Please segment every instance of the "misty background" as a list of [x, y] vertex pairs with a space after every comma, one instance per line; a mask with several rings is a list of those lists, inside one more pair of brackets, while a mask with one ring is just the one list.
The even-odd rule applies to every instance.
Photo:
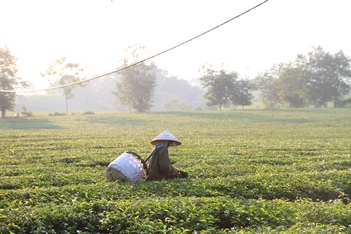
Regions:
[[[167, 72], [156, 72], [157, 84], [155, 88], [153, 102], [154, 106], [149, 111], [173, 111], [202, 110], [207, 109], [206, 101], [203, 95], [205, 91], [200, 85], [192, 85], [187, 81], [174, 76], [167, 75]], [[125, 112], [129, 111], [127, 106], [121, 105], [116, 97], [112, 92], [116, 92], [116, 82], [121, 77], [117, 74], [108, 76], [98, 79], [89, 82], [86, 87], [78, 87], [73, 90], [74, 97], [68, 100], [68, 107], [70, 112], [95, 111], [93, 112], [116, 111], [120, 111]], [[19, 94], [16, 99], [16, 104], [15, 111], [19, 112], [23, 111], [23, 105], [27, 111], [36, 112], [65, 112], [65, 98], [62, 94], [62, 89], [58, 89], [50, 91], [46, 94]]]
[[[8, 45], [13, 55], [17, 58], [18, 72], [20, 76], [28, 80], [38, 89], [47, 88], [49, 84], [40, 76], [54, 60], [63, 56], [86, 67], [87, 78], [115, 70], [118, 65], [117, 61], [125, 57], [122, 52], [126, 46], [136, 43], [146, 45], [150, 56], [203, 32], [263, 1], [254, 0], [242, 1], [166, 1], [155, 0], [150, 2], [140, 1], [95, 0], [59, 1], [26, 0], [0, 2], [0, 8], [5, 9], [0, 16], [0, 45]], [[160, 68], [168, 72], [156, 74], [157, 80], [150, 111], [188, 110], [217, 109], [216, 105], [209, 108], [203, 95], [206, 91], [201, 86], [199, 80], [201, 76], [198, 71], [202, 65], [209, 64], [239, 73], [241, 79], [254, 79], [259, 72], [267, 71], [275, 63], [283, 62], [287, 63], [300, 53], [305, 53], [313, 46], [321, 45], [327, 52], [334, 53], [342, 49], [348, 57], [351, 53], [349, 44], [351, 35], [346, 29], [351, 16], [348, 12], [351, 4], [344, 0], [313, 0], [309, 1], [297, 0], [270, 0], [261, 7], [205, 36], [156, 58], [154, 62]], [[116, 81], [121, 78], [117, 75], [108, 76], [88, 82], [86, 87], [77, 87], [72, 92], [74, 96], [68, 100], [68, 112], [83, 111], [128, 111], [127, 107], [120, 105], [114, 94]], [[61, 89], [46, 92], [22, 94], [17, 92], [15, 111], [20, 112], [24, 109], [32, 112], [43, 111], [65, 111], [65, 100]], [[253, 92], [254, 96], [250, 108], [262, 108], [257, 92]], [[225, 108], [237, 108], [230, 105]]]

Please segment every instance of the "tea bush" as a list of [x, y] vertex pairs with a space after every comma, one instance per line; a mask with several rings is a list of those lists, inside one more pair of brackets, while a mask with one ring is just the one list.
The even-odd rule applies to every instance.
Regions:
[[[212, 112], [168, 112], [137, 114], [115, 113], [97, 113], [90, 115], [58, 116], [51, 118], [37, 114], [32, 117], [10, 118], [0, 119], [0, 167], [0, 233], [351, 233], [351, 217], [349, 197], [351, 193], [351, 144], [349, 140], [351, 135], [350, 109], [316, 109], [288, 110], [243, 110]], [[189, 173], [188, 179], [179, 179], [151, 182], [141, 181], [132, 183], [108, 182], [105, 173], [107, 165], [125, 151], [131, 150], [145, 157], [154, 149], [150, 144], [151, 139], [165, 129], [169, 130], [183, 142], [181, 146], [169, 149], [170, 157], [177, 167]]]

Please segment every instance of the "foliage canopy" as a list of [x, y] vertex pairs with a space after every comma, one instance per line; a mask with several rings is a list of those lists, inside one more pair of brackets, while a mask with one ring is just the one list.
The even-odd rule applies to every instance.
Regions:
[[[130, 112], [134, 109], [138, 112], [145, 112], [149, 110], [152, 105], [152, 100], [156, 83], [156, 79], [155, 72], [158, 68], [152, 63], [150, 64], [140, 63], [120, 72], [121, 76], [120, 81], [116, 81], [116, 92], [113, 92], [119, 100], [121, 104], [128, 106]], [[145, 49], [142, 47], [129, 47], [127, 50], [131, 51], [132, 58], [127, 58], [123, 59], [123, 66], [127, 67], [129, 65], [136, 62], [139, 55], [139, 50]]]
[[[20, 87], [24, 87], [28, 86], [27, 82], [21, 78], [17, 76], [17, 60], [11, 53], [8, 47], [0, 48], [0, 90], [13, 90]], [[1, 117], [5, 117], [7, 110], [11, 111], [14, 107], [15, 103], [16, 93], [12, 92], [0, 92], [0, 105]]]
[[339, 105], [343, 96], [350, 92], [351, 70], [350, 58], [345, 55], [342, 51], [332, 54], [325, 52], [322, 47], [317, 47], [306, 55], [299, 54], [294, 61], [286, 64], [282, 63], [278, 65], [274, 65], [271, 69], [259, 75], [256, 79], [258, 88], [261, 92], [261, 98], [267, 107], [275, 107], [286, 104], [290, 107], [304, 107], [310, 105], [327, 107], [327, 102], [333, 102], [335, 107]]
[[[63, 57], [53, 62], [53, 63], [42, 76], [54, 77], [54, 81], [51, 81], [51, 85], [54, 86], [58, 85], [63, 87], [63, 95], [65, 96], [66, 104], [66, 115], [68, 115], [68, 99], [70, 99], [74, 96], [72, 92], [73, 89], [79, 86], [84, 87], [87, 85], [84, 83], [78, 83], [84, 79], [81, 74], [84, 70], [81, 65], [77, 63], [67, 62], [65, 57]], [[50, 82], [50, 77], [49, 80]]]
[[210, 65], [209, 67], [203, 66], [202, 69], [203, 75], [200, 79], [202, 86], [207, 89], [204, 95], [205, 98], [208, 99], [207, 105], [210, 106], [218, 105], [220, 110], [231, 101], [235, 105], [239, 105], [243, 106], [247, 105], [251, 105], [252, 94], [251, 93], [251, 86], [249, 81], [245, 80], [238, 80], [238, 74], [235, 72], [229, 73], [223, 69], [216, 71]]

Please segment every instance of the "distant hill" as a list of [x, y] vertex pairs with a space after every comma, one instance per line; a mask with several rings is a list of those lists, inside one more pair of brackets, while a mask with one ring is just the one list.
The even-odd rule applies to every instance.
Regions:
[[[186, 106], [188, 110], [192, 110], [199, 107], [204, 108], [205, 103], [205, 99], [203, 98], [204, 90], [198, 87], [189, 84], [187, 80], [179, 79], [174, 76], [166, 76], [162, 74], [158, 74], [157, 79], [157, 85], [155, 89], [154, 98], [154, 102], [155, 106], [151, 109], [156, 111], [167, 110], [169, 111], [174, 110], [185, 110], [180, 107]], [[165, 105], [168, 107], [165, 110]], [[174, 105], [168, 105], [166, 104], [173, 104]]]
[[[157, 72], [157, 85], [154, 94], [154, 105], [151, 109], [151, 111], [158, 111], [167, 110], [167, 111], [188, 109], [189, 110], [205, 108], [205, 100], [202, 96], [204, 92], [201, 88], [191, 85], [186, 81], [173, 76], [167, 76], [166, 72]], [[109, 76], [89, 82], [87, 86], [83, 88], [79, 87], [73, 90], [74, 97], [68, 100], [68, 106], [69, 112], [76, 112], [93, 111], [97, 112], [112, 111], [128, 111], [128, 108], [119, 104], [112, 92], [116, 92], [115, 84], [118, 79], [118, 76]], [[26, 96], [22, 95], [17, 95], [15, 111], [21, 112], [23, 109], [23, 105], [28, 111], [35, 112], [65, 112], [65, 100], [61, 90], [54, 90], [45, 95], [30, 95]]]

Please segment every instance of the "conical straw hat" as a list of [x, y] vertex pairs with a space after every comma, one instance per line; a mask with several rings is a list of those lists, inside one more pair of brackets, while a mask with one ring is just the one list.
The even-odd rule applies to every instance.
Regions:
[[151, 142], [152, 145], [157, 145], [158, 143], [158, 141], [162, 141], [166, 140], [167, 141], [171, 141], [171, 145], [169, 146], [177, 146], [181, 145], [181, 143], [173, 134], [166, 130], [164, 131], [154, 138]]

